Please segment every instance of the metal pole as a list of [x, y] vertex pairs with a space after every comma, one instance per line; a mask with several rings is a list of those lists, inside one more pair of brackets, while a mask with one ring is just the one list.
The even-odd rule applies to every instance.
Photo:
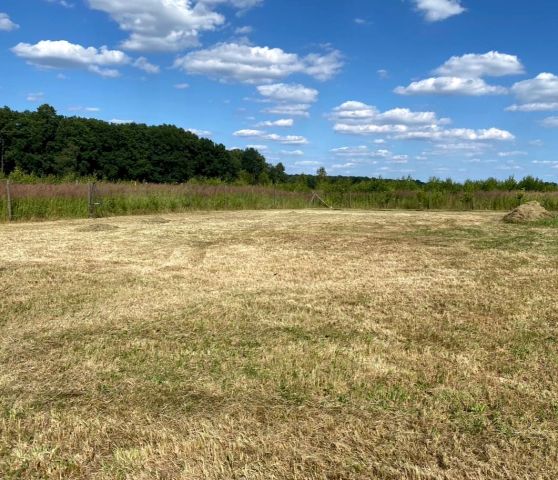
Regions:
[[10, 184], [10, 180], [6, 180], [6, 185], [7, 205], [7, 213], [8, 221], [11, 221], [13, 216], [12, 213], [12, 202]]

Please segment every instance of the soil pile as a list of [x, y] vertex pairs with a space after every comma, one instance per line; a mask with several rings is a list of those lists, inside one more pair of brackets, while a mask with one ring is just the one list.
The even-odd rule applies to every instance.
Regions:
[[532, 201], [518, 207], [504, 217], [504, 221], [508, 223], [525, 223], [552, 218], [553, 218], [553, 214], [548, 211], [537, 201]]

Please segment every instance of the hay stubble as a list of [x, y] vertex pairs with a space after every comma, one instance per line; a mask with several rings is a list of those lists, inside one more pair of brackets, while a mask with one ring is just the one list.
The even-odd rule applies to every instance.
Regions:
[[557, 229], [503, 225], [498, 214], [379, 212], [276, 211], [203, 213], [165, 216], [166, 223], [150, 221], [146, 216], [111, 219], [112, 230], [88, 228], [89, 221], [7, 225], [0, 230], [0, 393], [0, 478], [189, 479], [362, 479], [555, 478], [558, 474], [557, 314], [558, 294]]

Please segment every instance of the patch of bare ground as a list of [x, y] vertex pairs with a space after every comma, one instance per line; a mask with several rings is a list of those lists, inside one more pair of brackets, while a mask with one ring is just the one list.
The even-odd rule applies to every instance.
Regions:
[[500, 213], [261, 211], [169, 215], [166, 224], [135, 216], [110, 219], [116, 229], [91, 235], [89, 221], [5, 225], [0, 228], [0, 478], [251, 480], [290, 479], [555, 479], [558, 475], [558, 228], [503, 224]]

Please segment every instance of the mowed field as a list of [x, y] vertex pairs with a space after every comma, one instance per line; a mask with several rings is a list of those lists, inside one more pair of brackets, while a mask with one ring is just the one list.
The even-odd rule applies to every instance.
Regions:
[[107, 479], [262, 480], [287, 479], [558, 479], [558, 227], [503, 225], [500, 213], [309, 211], [222, 212], [0, 225], [0, 475], [1, 479]]

